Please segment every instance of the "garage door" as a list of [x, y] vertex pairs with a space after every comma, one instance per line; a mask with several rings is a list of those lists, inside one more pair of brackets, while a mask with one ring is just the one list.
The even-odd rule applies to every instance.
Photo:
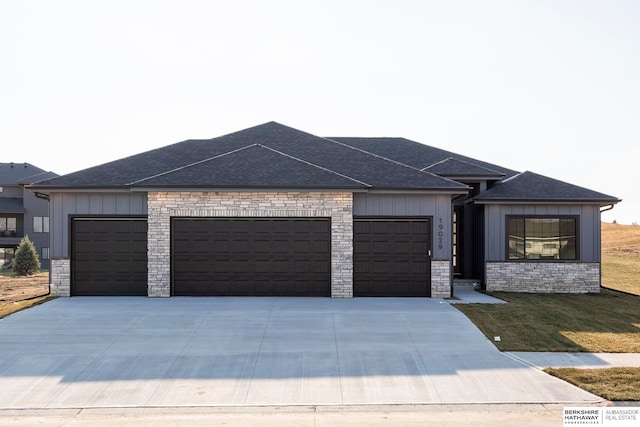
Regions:
[[330, 296], [330, 218], [172, 218], [172, 276], [173, 294], [177, 296]]
[[354, 296], [385, 296], [408, 297], [430, 297], [430, 262], [431, 228], [429, 219], [411, 219], [355, 218], [354, 223]]
[[74, 218], [72, 222], [71, 261], [71, 294], [75, 296], [120, 296], [147, 295], [147, 222], [145, 218]]

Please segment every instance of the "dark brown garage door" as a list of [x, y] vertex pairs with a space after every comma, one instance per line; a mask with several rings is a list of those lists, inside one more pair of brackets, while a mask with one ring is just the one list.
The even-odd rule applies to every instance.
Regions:
[[324, 218], [172, 218], [172, 274], [173, 294], [177, 296], [330, 296], [330, 219]]
[[147, 220], [143, 218], [107, 218], [74, 218], [72, 222], [71, 263], [71, 294], [75, 296], [120, 296], [147, 295]]
[[430, 264], [431, 228], [429, 219], [393, 219], [355, 218], [354, 223], [354, 296], [430, 297]]

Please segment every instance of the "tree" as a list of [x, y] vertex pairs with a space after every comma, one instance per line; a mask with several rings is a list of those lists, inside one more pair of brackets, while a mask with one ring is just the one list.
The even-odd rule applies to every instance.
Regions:
[[41, 267], [35, 247], [27, 235], [21, 241], [15, 253], [13, 263], [13, 273], [24, 276], [38, 273]]

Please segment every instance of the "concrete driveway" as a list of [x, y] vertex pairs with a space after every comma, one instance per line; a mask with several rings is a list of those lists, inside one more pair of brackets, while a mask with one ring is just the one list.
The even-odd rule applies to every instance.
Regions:
[[60, 298], [0, 320], [0, 409], [155, 406], [428, 404], [435, 403], [595, 403], [603, 400], [546, 374], [498, 351], [464, 315], [442, 299], [365, 298], [345, 299], [311, 298], [186, 298], [154, 299], [138, 297]]

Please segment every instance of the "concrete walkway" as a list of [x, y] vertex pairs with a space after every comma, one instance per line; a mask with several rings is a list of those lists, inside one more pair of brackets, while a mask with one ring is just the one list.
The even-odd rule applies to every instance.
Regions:
[[621, 367], [640, 367], [640, 353], [580, 353], [546, 352], [505, 352], [509, 355], [531, 366], [541, 369], [548, 367], [602, 368]]
[[472, 303], [495, 304], [504, 304], [507, 302], [484, 293], [476, 291], [474, 284], [455, 284], [454, 286], [453, 293], [454, 299], [446, 300], [452, 304], [468, 304]]
[[467, 318], [443, 299], [365, 298], [343, 299], [313, 298], [168, 298], [60, 298], [0, 320], [0, 409], [55, 408], [301, 405], [441, 404], [494, 403], [548, 403], [587, 404], [603, 402], [598, 398], [497, 350]]

